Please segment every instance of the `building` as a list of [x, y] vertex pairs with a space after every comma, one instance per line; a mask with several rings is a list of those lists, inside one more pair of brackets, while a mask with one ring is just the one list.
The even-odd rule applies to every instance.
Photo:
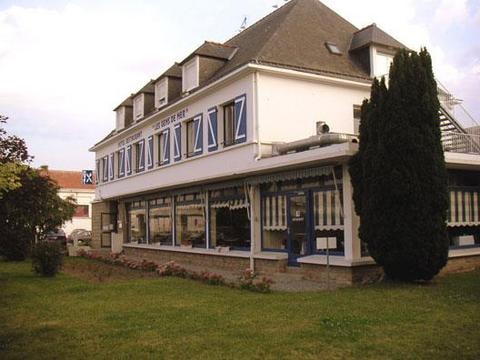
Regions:
[[92, 230], [92, 204], [95, 198], [95, 188], [94, 184], [84, 184], [82, 180], [82, 171], [47, 170], [43, 170], [42, 173], [47, 174], [51, 179], [55, 181], [60, 188], [57, 194], [63, 199], [70, 197], [76, 200], [76, 205], [75, 212], [71, 221], [68, 221], [63, 224], [62, 228], [67, 236], [75, 229], [79, 229]]
[[[171, 260], [214, 268], [244, 269], [250, 266], [260, 271], [288, 271], [289, 266], [298, 266], [311, 278], [322, 278], [327, 260], [338, 283], [350, 284], [366, 277], [377, 270], [357, 235], [359, 222], [354, 210], [347, 161], [358, 150], [359, 108], [363, 100], [369, 96], [372, 79], [387, 73], [395, 51], [405, 46], [373, 24], [359, 30], [317, 0], [293, 0], [222, 44], [207, 42], [123, 101], [116, 109], [116, 129], [90, 149], [95, 152], [98, 181], [93, 209], [93, 246], [164, 262]], [[452, 241], [451, 255], [458, 267], [480, 259], [479, 217], [480, 157], [477, 147], [471, 145], [467, 134], [444, 101], [441, 113], [443, 137], [451, 180], [451, 209], [449, 223]]]

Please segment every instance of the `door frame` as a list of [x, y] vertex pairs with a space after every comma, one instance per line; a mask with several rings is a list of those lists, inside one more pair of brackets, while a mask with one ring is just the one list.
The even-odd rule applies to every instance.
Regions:
[[[287, 200], [287, 213], [286, 211], [287, 219], [287, 243], [288, 265], [293, 266], [299, 266], [297, 259], [301, 257], [307, 256], [312, 254], [312, 238], [311, 215], [311, 192], [308, 188], [304, 190], [292, 191], [286, 194]], [[291, 197], [298, 197], [302, 196], [305, 198], [305, 233], [306, 237], [305, 248], [305, 254], [295, 255], [293, 254], [292, 250], [293, 238], [292, 240], [291, 221], [292, 219], [291, 214]]]

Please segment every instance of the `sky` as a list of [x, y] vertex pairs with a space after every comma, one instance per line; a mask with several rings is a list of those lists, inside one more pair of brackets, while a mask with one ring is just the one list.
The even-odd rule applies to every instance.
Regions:
[[[33, 166], [48, 165], [51, 169], [78, 170], [94, 168], [94, 155], [87, 150], [115, 127], [114, 108], [128, 96], [165, 71], [170, 65], [183, 59], [206, 40], [223, 42], [238, 32], [245, 16], [248, 26], [274, 10], [273, 5], [283, 5], [284, 0], [159, 0], [155, 1], [93, 0], [16, 0], [0, 0], [0, 113], [9, 117], [7, 131], [24, 138], [34, 159]], [[374, 23], [410, 48], [416, 50], [424, 45], [431, 52], [436, 78], [460, 100], [476, 121], [480, 123], [480, 0], [323, 0], [324, 3], [359, 28]]]

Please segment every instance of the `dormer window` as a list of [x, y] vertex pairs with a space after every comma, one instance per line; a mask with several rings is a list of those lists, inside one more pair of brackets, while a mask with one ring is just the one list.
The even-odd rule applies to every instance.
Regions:
[[199, 57], [197, 56], [182, 66], [182, 79], [183, 85], [182, 83], [183, 92], [187, 92], [199, 86]]
[[116, 130], [118, 131], [122, 130], [125, 126], [125, 107], [123, 106], [116, 110]]
[[134, 120], [137, 121], [143, 117], [144, 115], [144, 98], [143, 94], [141, 94], [134, 98], [133, 107], [134, 116]]
[[159, 108], [167, 104], [168, 102], [168, 78], [164, 78], [155, 84], [155, 108]]
[[325, 45], [331, 54], [338, 55], [342, 55], [342, 53], [336, 44], [331, 42], [326, 42]]

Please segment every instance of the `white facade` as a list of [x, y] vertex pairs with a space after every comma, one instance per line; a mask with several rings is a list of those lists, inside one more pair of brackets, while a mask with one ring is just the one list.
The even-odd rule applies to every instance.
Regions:
[[92, 204], [94, 200], [95, 196], [94, 190], [75, 189], [71, 189], [61, 188], [57, 194], [63, 199], [70, 197], [76, 201], [76, 205], [88, 207], [87, 216], [74, 216], [71, 221], [68, 221], [63, 224], [62, 228], [67, 236], [75, 229], [83, 229], [91, 231], [92, 229]]

